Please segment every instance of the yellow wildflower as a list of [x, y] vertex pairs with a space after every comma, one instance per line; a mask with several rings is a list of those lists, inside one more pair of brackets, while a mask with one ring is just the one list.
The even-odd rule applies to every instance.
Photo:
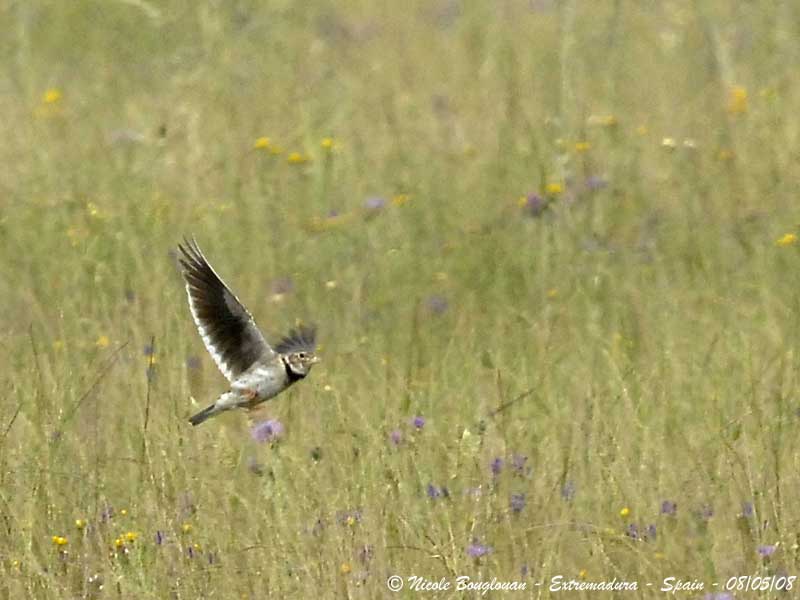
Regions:
[[340, 568], [340, 572], [344, 575], [346, 575], [350, 573], [352, 569], [350, 564], [346, 562], [345, 562], [341, 564]]
[[737, 85], [732, 87], [729, 92], [728, 101], [728, 112], [733, 115], [746, 113], [748, 109], [748, 93], [745, 87]]
[[581, 579], [586, 579], [588, 575], [588, 571], [585, 569], [581, 569], [578, 574], [578, 577]]
[[670, 137], [664, 137], [662, 140], [661, 145], [665, 148], [671, 150], [675, 149], [677, 145], [675, 139]]
[[100, 335], [95, 342], [95, 345], [99, 348], [105, 348], [109, 346], [110, 345], [110, 341], [107, 335]]
[[202, 550], [202, 546], [198, 543], [194, 543], [193, 545], [193, 549], [198, 552], [201, 552]]
[[87, 522], [83, 519], [76, 519], [75, 522], [75, 527], [79, 530], [83, 530], [86, 526]]
[[253, 149], [267, 149], [271, 147], [271, 142], [270, 138], [262, 136], [256, 139], [253, 145]]
[[796, 244], [798, 240], [798, 236], [793, 233], [786, 233], [777, 240], [775, 244], [781, 247], [785, 247], [790, 246]]
[[335, 280], [330, 280], [326, 281], [325, 286], [326, 288], [332, 290], [332, 289], [336, 289], [338, 284]]
[[310, 158], [308, 156], [298, 152], [293, 152], [288, 155], [287, 160], [289, 164], [296, 165], [301, 165], [306, 163], [310, 161]]
[[546, 295], [548, 299], [555, 299], [558, 295], [558, 289], [554, 288], [552, 288], [547, 290]]
[[621, 509], [619, 513], [620, 517], [625, 518], [629, 517], [631, 513], [631, 512], [630, 508], [626, 506]]
[[181, 528], [181, 532], [185, 534], [191, 533], [192, 529], [192, 525], [189, 523], [184, 523]]
[[354, 515], [348, 515], [346, 519], [346, 524], [351, 527], [355, 525], [357, 521]]
[[62, 98], [62, 93], [59, 89], [55, 88], [50, 88], [45, 91], [42, 97], [42, 103], [45, 104], [50, 104], [50, 105], [58, 103]]
[[587, 141], [580, 141], [575, 143], [575, 151], [579, 153], [583, 153], [588, 151], [591, 147], [591, 144]]
[[127, 509], [121, 509], [120, 511], [120, 515], [123, 516], [127, 516], [128, 514], [128, 513]]
[[[333, 391], [333, 387], [327, 384], [323, 387], [323, 391], [327, 392], [331, 392]], [[348, 517], [348, 524], [350, 524], [349, 521], [350, 517]]]
[[135, 542], [138, 537], [138, 533], [132, 531], [128, 531], [124, 536], [125, 540], [131, 543]]
[[552, 182], [545, 185], [545, 191], [548, 195], [553, 196], [557, 196], [563, 192], [563, 187], [561, 183]]
[[525, 208], [528, 203], [528, 197], [526, 196], [520, 196], [517, 202], [518, 206], [521, 208]]
[[332, 137], [326, 137], [321, 140], [320, 146], [325, 150], [330, 151], [334, 149], [338, 146]]
[[119, 549], [124, 548], [125, 542], [125, 541], [122, 536], [118, 537], [114, 540], [114, 544], [115, 548]]
[[63, 115], [62, 95], [61, 91], [55, 88], [52, 88], [45, 91], [41, 98], [41, 103], [34, 108], [34, 115], [39, 118], [47, 119], [59, 117]]
[[52, 543], [58, 547], [62, 547], [68, 544], [68, 541], [66, 537], [60, 536], [52, 536]]
[[725, 162], [729, 161], [733, 159], [734, 155], [733, 151], [727, 148], [723, 148], [718, 151], [717, 157], [719, 161]]
[[410, 199], [410, 195], [406, 194], [395, 194], [391, 199], [391, 203], [396, 206], [401, 206], [407, 203]]
[[90, 216], [94, 217], [98, 216], [99, 212], [97, 205], [92, 202], [87, 202], [86, 206], [87, 210], [88, 211]]

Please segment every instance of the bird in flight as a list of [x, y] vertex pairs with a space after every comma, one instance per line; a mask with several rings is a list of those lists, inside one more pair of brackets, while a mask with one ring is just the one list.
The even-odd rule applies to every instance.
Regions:
[[185, 281], [190, 310], [206, 348], [220, 370], [230, 383], [230, 390], [222, 394], [213, 404], [191, 417], [189, 421], [195, 426], [220, 413], [237, 408], [251, 409], [272, 398], [309, 374], [312, 366], [320, 361], [316, 354], [316, 331], [314, 327], [301, 327], [292, 330], [273, 347], [268, 344], [251, 315], [211, 267], [195, 241], [184, 239], [184, 243], [178, 245], [183, 277]]

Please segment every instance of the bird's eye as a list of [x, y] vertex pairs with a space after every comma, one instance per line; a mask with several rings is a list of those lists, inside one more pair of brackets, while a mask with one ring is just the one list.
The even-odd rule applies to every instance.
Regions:
[[306, 358], [306, 353], [304, 352], [300, 352], [298, 355], [298, 357], [302, 359]]

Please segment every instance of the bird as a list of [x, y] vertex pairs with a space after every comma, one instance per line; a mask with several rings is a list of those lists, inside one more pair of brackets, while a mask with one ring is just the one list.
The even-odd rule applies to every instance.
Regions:
[[182, 244], [178, 244], [179, 258], [191, 313], [207, 350], [222, 373], [230, 384], [230, 389], [220, 395], [216, 402], [189, 418], [189, 423], [196, 426], [217, 415], [233, 409], [251, 409], [276, 396], [297, 382], [307, 377], [312, 367], [320, 361], [316, 353], [316, 326], [302, 326], [290, 330], [273, 348], [267, 341], [250, 313], [212, 268], [194, 239], [184, 239]]

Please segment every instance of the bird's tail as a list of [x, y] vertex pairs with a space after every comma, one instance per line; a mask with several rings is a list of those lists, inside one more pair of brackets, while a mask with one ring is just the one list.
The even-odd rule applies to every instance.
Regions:
[[192, 425], [195, 426], [199, 425], [219, 412], [220, 410], [215, 403], [196, 414], [192, 416], [189, 420]]

